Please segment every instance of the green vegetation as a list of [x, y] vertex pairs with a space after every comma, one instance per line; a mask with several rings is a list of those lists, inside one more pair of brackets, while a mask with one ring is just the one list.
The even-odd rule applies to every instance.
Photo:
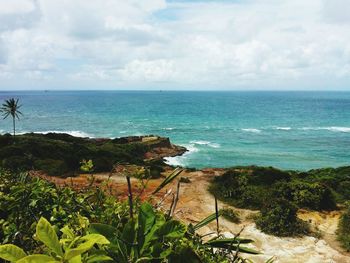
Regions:
[[[242, 253], [258, 254], [253, 250], [243, 246], [253, 241], [238, 237], [226, 239], [219, 236], [206, 242], [195, 232], [216, 219], [215, 213], [195, 225], [186, 225], [159, 211], [155, 210], [150, 203], [133, 200], [134, 211], [130, 214], [128, 203], [118, 201], [114, 197], [107, 195], [99, 188], [82, 190], [78, 192], [68, 188], [59, 188], [54, 185], [40, 179], [29, 177], [25, 174], [14, 174], [0, 169], [0, 239], [3, 244], [0, 248], [0, 258], [13, 262], [67, 262], [71, 263], [88, 262], [103, 262], [107, 261], [127, 263], [134, 262], [243, 262]], [[166, 179], [162, 186], [174, 179], [176, 172]]]
[[[336, 202], [340, 203], [346, 200], [350, 192], [350, 188], [346, 189], [345, 186], [350, 182], [350, 168], [346, 167], [334, 169], [327, 168], [300, 173], [295, 171], [284, 171], [269, 167], [266, 168], [262, 167], [249, 166], [251, 167], [235, 167], [230, 169], [221, 176], [215, 178], [209, 190], [221, 199], [231, 204], [242, 208], [259, 209], [268, 201], [279, 198], [283, 198], [291, 202], [299, 208], [315, 210], [332, 210], [336, 209]], [[323, 173], [328, 170], [327, 174]], [[349, 173], [344, 172], [345, 170]]]
[[2, 114], [4, 119], [5, 119], [10, 116], [12, 117], [13, 125], [13, 135], [15, 138], [16, 124], [16, 117], [19, 121], [19, 115], [23, 115], [22, 114], [19, 110], [21, 107], [22, 106], [18, 104], [19, 100], [20, 99], [16, 99], [13, 98], [6, 100], [5, 101], [0, 109], [0, 111]]
[[[261, 215], [257, 222], [258, 227], [268, 233], [272, 233], [278, 235], [297, 235], [306, 233], [305, 227], [301, 225], [296, 216], [296, 211], [301, 208], [320, 211], [323, 210], [332, 210], [336, 209], [336, 204], [349, 200], [350, 192], [350, 167], [330, 168], [311, 170], [307, 172], [288, 171], [284, 171], [269, 167], [260, 167], [250, 166], [248, 167], [234, 167], [228, 170], [221, 176], [214, 179], [209, 190], [220, 199], [237, 207], [261, 210]], [[287, 217], [279, 216], [280, 211], [285, 211]], [[292, 224], [287, 224], [288, 220]], [[270, 204], [268, 207], [264, 204]]]
[[138, 141], [126, 143], [118, 139], [97, 139], [79, 138], [71, 136], [67, 134], [58, 134], [50, 133], [45, 135], [41, 134], [33, 134], [17, 135], [15, 145], [9, 134], [0, 135], [0, 166], [15, 171], [25, 171], [31, 169], [42, 170], [46, 172], [50, 175], [71, 175], [80, 170], [81, 165], [80, 162], [85, 159], [92, 160], [94, 167], [94, 172], [109, 172], [116, 163], [125, 163], [145, 165], [150, 167], [151, 176], [157, 177], [162, 170], [158, 159], [148, 163], [144, 163], [144, 154], [153, 148], [151, 143]]
[[338, 238], [344, 248], [348, 251], [350, 251], [350, 203], [348, 203], [345, 211], [340, 219], [337, 232]]
[[296, 236], [303, 235], [309, 233], [309, 229], [307, 223], [297, 218], [297, 207], [290, 202], [284, 199], [277, 199], [266, 205], [261, 209], [261, 214], [257, 217], [256, 222], [257, 227], [261, 229], [263, 232], [279, 236]]
[[233, 209], [229, 208], [223, 208], [219, 210], [220, 214], [226, 219], [231, 222], [236, 223], [240, 223], [240, 219], [236, 212]]

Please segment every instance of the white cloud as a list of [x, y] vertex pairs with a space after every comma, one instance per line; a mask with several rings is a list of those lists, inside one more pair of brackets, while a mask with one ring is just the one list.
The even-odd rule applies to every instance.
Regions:
[[238, 2], [218, 1], [172, 1], [167, 3], [163, 0], [140, 1], [136, 0], [35, 0], [0, 0], [0, 81], [5, 80], [15, 88], [21, 88], [24, 82], [48, 89], [56, 81], [68, 87], [111, 88], [145, 88], [151, 86], [157, 88], [241, 88], [317, 89], [326, 88], [348, 88], [350, 77], [350, 21], [346, 12], [350, 7], [349, 0], [311, 0], [279, 1], [275, 0]]
[[31, 0], [12, 0], [6, 1], [8, 0], [2, 0], [0, 4], [0, 15], [8, 15], [19, 14], [28, 13], [34, 10], [35, 8], [35, 3]]

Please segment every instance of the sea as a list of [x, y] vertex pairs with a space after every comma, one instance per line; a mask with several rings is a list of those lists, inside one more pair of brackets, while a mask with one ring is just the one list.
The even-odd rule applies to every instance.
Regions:
[[[19, 98], [23, 115], [17, 123], [17, 133], [35, 132], [39, 133], [58, 132], [84, 137], [104, 137], [113, 138], [134, 135], [146, 135], [150, 134], [169, 137], [173, 143], [184, 146], [189, 150], [182, 156], [165, 159], [169, 164], [195, 168], [216, 167], [229, 167], [239, 165], [249, 165], [272, 166], [283, 169], [309, 170], [314, 168], [335, 167], [350, 165], [350, 92], [251, 91], [78, 91], [0, 91], [0, 104], [7, 98]], [[10, 119], [0, 119], [0, 134], [12, 131], [12, 123]]]

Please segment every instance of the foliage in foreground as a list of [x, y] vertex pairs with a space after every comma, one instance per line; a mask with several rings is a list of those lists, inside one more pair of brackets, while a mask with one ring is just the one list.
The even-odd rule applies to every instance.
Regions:
[[337, 232], [338, 238], [344, 248], [348, 251], [350, 251], [350, 203], [348, 203], [345, 211], [340, 219]]
[[102, 262], [110, 260], [116, 262], [242, 262], [241, 253], [257, 254], [257, 252], [244, 246], [253, 240], [238, 237], [227, 239], [218, 236], [211, 240], [206, 242], [195, 232], [218, 217], [214, 214], [195, 225], [186, 225], [156, 210], [148, 203], [140, 203], [134, 200], [134, 212], [129, 214], [129, 207], [98, 189], [77, 192], [68, 188], [60, 189], [51, 184], [39, 179], [33, 179], [23, 175], [13, 174], [0, 170], [0, 240], [4, 245], [0, 247], [0, 257], [15, 262], [67, 262], [71, 263], [86, 262]]

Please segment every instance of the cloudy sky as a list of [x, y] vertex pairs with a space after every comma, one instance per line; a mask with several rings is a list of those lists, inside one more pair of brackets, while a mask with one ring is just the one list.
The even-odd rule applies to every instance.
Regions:
[[271, 89], [350, 90], [350, 0], [344, 0], [205, 0], [58, 0], [0, 0], [0, 90], [27, 89], [238, 89], [250, 90]]

